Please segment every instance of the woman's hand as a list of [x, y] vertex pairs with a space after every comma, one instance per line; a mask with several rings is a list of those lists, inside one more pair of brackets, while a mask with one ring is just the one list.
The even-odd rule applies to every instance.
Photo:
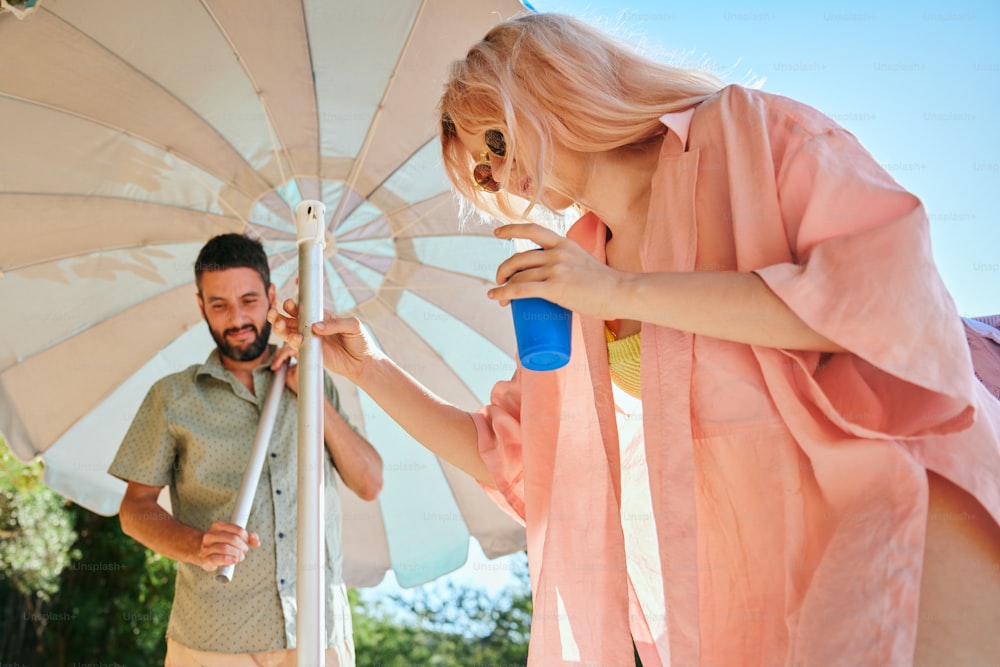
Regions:
[[[382, 354], [367, 336], [357, 318], [339, 318], [327, 311], [324, 315], [324, 320], [313, 324], [311, 331], [321, 339], [325, 366], [331, 371], [354, 381], [360, 376], [363, 367], [369, 361], [383, 358]], [[294, 355], [302, 343], [303, 337], [299, 332], [298, 307], [294, 300], [288, 299], [282, 304], [287, 316], [273, 309], [268, 312], [268, 320], [273, 326], [273, 330], [277, 336], [286, 342]], [[281, 364], [277, 353], [271, 369], [275, 369]], [[292, 368], [288, 375], [292, 376]]]
[[620, 316], [615, 306], [622, 284], [630, 274], [613, 269], [599, 262], [578, 244], [540, 225], [529, 223], [504, 225], [494, 230], [496, 237], [510, 239], [517, 238], [530, 240], [542, 248], [518, 253], [499, 264], [496, 279], [499, 286], [488, 291], [487, 296], [505, 306], [513, 299], [532, 297], [544, 298], [575, 312], [610, 320]]

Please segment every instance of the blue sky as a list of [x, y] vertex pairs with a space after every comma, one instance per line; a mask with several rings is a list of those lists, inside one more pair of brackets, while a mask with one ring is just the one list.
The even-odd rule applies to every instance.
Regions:
[[855, 134], [896, 180], [923, 200], [930, 216], [935, 259], [962, 315], [1000, 313], [1000, 220], [994, 196], [1000, 184], [1000, 2], [959, 0], [951, 3], [827, 1], [808, 3], [778, 3], [532, 0], [535, 10], [574, 14], [662, 55], [678, 54], [736, 84], [763, 76], [763, 89], [797, 99], [823, 111]]
[[[935, 261], [963, 316], [1000, 313], [1000, 218], [995, 201], [1000, 182], [1000, 3], [959, 1], [950, 3], [826, 1], [807, 3], [769, 3], [629, 1], [530, 0], [536, 10], [574, 14], [666, 58], [678, 55], [735, 83], [764, 78], [763, 89], [797, 99], [823, 111], [854, 133], [894, 178], [924, 201], [930, 215]], [[487, 562], [474, 544], [469, 563], [449, 578], [461, 583], [478, 583], [493, 590], [510, 580], [507, 559]], [[394, 590], [391, 574], [380, 591]]]

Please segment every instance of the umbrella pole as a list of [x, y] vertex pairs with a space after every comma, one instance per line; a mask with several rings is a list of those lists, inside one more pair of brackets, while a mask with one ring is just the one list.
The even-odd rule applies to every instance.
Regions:
[[311, 325], [323, 319], [323, 257], [325, 246], [325, 205], [319, 201], [307, 200], [296, 205], [296, 220], [299, 257], [299, 324], [303, 339], [298, 356], [298, 482], [297, 505], [297, 637], [297, 667], [323, 667], [325, 648], [324, 579], [325, 567], [323, 499], [324, 449], [323, 418], [324, 391], [321, 341], [311, 331]]
[[[241, 483], [230, 521], [242, 528], [246, 527], [269, 444], [289, 365], [285, 363], [275, 373], [263, 407], [250, 458]], [[216, 580], [221, 583], [231, 583], [235, 565], [227, 565], [217, 573]]]

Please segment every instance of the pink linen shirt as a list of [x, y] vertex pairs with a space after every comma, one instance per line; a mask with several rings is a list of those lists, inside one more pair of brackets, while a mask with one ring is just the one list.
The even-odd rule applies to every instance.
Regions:
[[[644, 448], [657, 544], [640, 563], [626, 562], [621, 509], [621, 457], [602, 320], [575, 316], [572, 360], [560, 371], [538, 373], [519, 368], [512, 379], [495, 385], [490, 404], [475, 415], [480, 451], [498, 484], [494, 499], [525, 522], [534, 602], [529, 665], [632, 665], [632, 637], [645, 665], [909, 665], [913, 657], [928, 505], [927, 468], [972, 493], [994, 518], [1000, 521], [1000, 406], [974, 378], [960, 319], [932, 261], [926, 214], [919, 200], [896, 184], [851, 134], [808, 106], [777, 96], [731, 85], [691, 110], [664, 116], [665, 135], [640, 252], [644, 271], [753, 271], [809, 326], [851, 352], [832, 355], [744, 345], [642, 323], [642, 437], [624, 445]], [[604, 262], [605, 226], [588, 213], [567, 234]], [[641, 602], [652, 596], [665, 603], [654, 610]]]

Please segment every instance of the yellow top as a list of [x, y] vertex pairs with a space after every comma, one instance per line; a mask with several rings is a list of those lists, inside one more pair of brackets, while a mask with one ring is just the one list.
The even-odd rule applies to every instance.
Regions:
[[606, 325], [606, 335], [608, 343], [608, 352], [611, 380], [620, 388], [630, 395], [636, 398], [641, 398], [640, 370], [640, 356], [641, 344], [639, 332], [618, 340]]

